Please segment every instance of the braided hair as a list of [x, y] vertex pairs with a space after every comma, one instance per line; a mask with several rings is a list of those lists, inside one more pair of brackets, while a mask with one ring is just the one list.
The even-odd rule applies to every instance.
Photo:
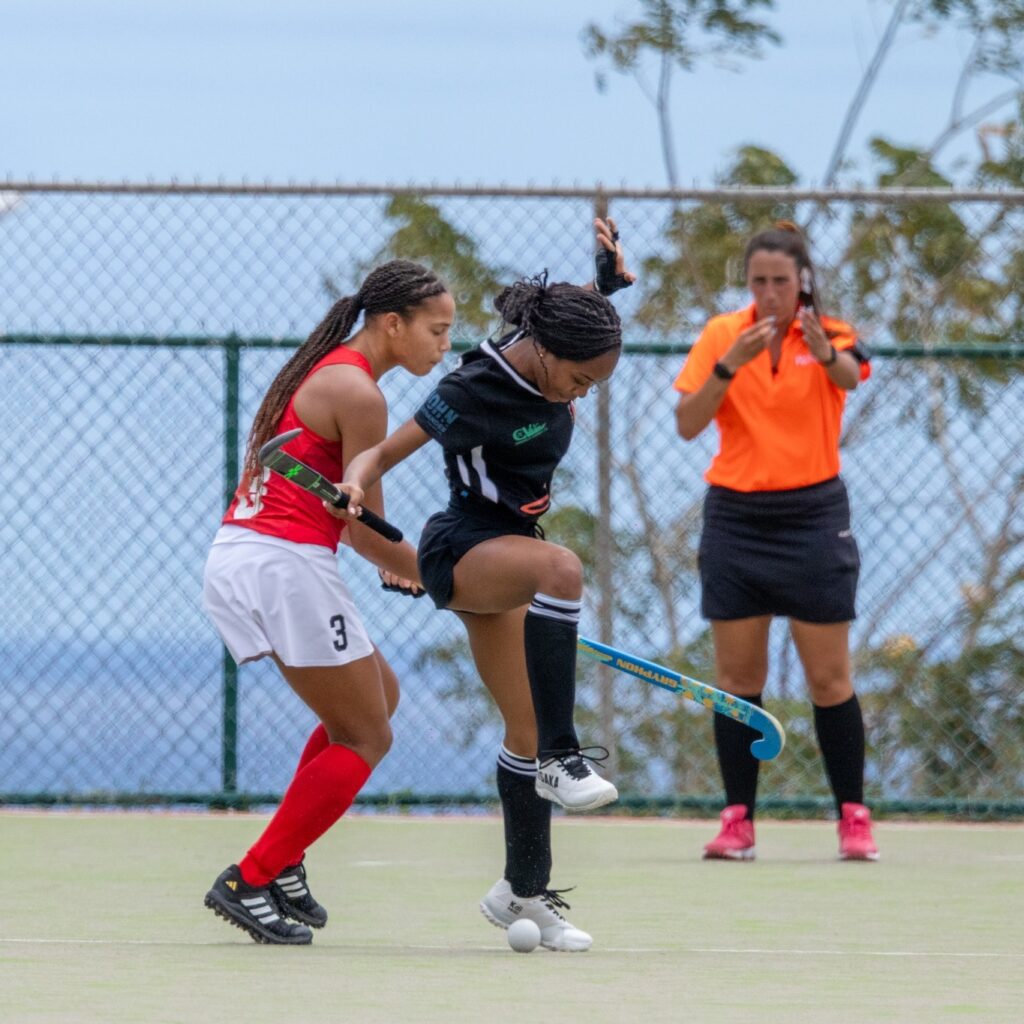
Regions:
[[514, 327], [557, 357], [575, 362], [585, 362], [610, 350], [620, 348], [622, 343], [621, 322], [613, 305], [599, 293], [566, 283], [547, 284], [547, 271], [540, 275], [519, 281], [503, 290], [495, 300], [495, 306], [505, 322]]
[[368, 316], [391, 312], [403, 315], [427, 299], [448, 292], [445, 283], [426, 267], [408, 260], [394, 259], [372, 270], [355, 294], [337, 300], [321, 322], [277, 374], [259, 407], [248, 439], [242, 477], [247, 485], [260, 474], [258, 454], [262, 445], [271, 438], [289, 401], [312, 367], [348, 338], [361, 312]]
[[790, 221], [780, 220], [770, 229], [762, 231], [752, 237], [747, 244], [744, 255], [744, 274], [748, 270], [751, 257], [758, 251], [779, 252], [792, 258], [795, 262], [799, 278], [799, 302], [801, 306], [811, 308], [818, 317], [822, 315], [813, 269], [804, 235], [798, 226]]

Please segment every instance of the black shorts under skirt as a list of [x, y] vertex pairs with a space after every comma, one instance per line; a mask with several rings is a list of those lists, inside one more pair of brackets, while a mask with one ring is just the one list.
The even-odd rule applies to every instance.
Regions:
[[462, 509], [449, 508], [430, 517], [421, 534], [418, 550], [418, 563], [421, 580], [426, 591], [439, 609], [446, 609], [451, 601], [454, 584], [453, 573], [455, 565], [468, 551], [480, 543], [495, 537], [513, 534], [533, 537], [538, 535], [537, 523], [512, 517], [489, 517], [477, 516]]
[[859, 552], [850, 528], [850, 508], [845, 486], [839, 476], [821, 483], [792, 490], [743, 493], [717, 486], [708, 488], [704, 506], [704, 521], [699, 550], [699, 565], [702, 588], [701, 614], [709, 620], [731, 620], [764, 615], [783, 616], [811, 623], [828, 624], [850, 621], [855, 618], [855, 598], [860, 566]]

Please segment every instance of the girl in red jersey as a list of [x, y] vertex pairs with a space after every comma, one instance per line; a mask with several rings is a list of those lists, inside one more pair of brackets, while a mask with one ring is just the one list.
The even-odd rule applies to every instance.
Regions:
[[[343, 529], [349, 529], [351, 547], [382, 570], [384, 580], [419, 589], [415, 550], [409, 543], [392, 544], [358, 522], [332, 517], [319, 499], [260, 467], [258, 449], [275, 434], [300, 426], [304, 430], [286, 449], [329, 479], [340, 479], [347, 462], [386, 437], [387, 407], [377, 380], [396, 366], [422, 377], [446, 354], [456, 305], [442, 281], [423, 266], [397, 259], [374, 270], [354, 295], [340, 299], [275, 378], [258, 411], [248, 441], [242, 480], [213, 543], [204, 577], [204, 605], [237, 663], [271, 655], [294, 692], [319, 718], [277, 812], [247, 854], [220, 874], [204, 899], [207, 906], [263, 943], [308, 944], [328, 915], [308, 890], [302, 861], [307, 848], [344, 814], [392, 743], [389, 719], [399, 701], [396, 676], [370, 639], [338, 569], [335, 552]], [[380, 486], [370, 489], [363, 503], [383, 515]], [[365, 326], [348, 337], [361, 313]]]

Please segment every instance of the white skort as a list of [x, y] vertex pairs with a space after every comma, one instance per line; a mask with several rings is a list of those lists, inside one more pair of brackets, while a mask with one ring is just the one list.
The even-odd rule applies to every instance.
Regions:
[[374, 648], [349, 591], [339, 575], [336, 555], [321, 545], [297, 543], [236, 526], [224, 525], [218, 531], [208, 557], [204, 574], [203, 605], [235, 661], [240, 664], [274, 653], [284, 665], [299, 667], [343, 665], [372, 654]]

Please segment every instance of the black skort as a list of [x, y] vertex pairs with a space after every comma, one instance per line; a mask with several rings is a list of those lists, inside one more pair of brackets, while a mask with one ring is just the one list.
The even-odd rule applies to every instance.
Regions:
[[704, 506], [704, 521], [699, 550], [699, 565], [702, 588], [701, 614], [708, 620], [731, 620], [767, 615], [787, 617], [811, 623], [828, 624], [852, 621], [855, 617], [855, 598], [860, 566], [859, 551], [851, 530], [848, 495], [843, 481], [837, 476], [821, 483], [793, 490], [744, 493], [713, 485], [708, 489]]
[[421, 534], [418, 550], [418, 564], [421, 581], [427, 593], [439, 609], [446, 609], [451, 601], [454, 584], [453, 573], [455, 565], [471, 549], [483, 541], [511, 534], [533, 537], [539, 535], [536, 522], [500, 515], [494, 517], [475, 515], [461, 508], [449, 508], [430, 517]]

